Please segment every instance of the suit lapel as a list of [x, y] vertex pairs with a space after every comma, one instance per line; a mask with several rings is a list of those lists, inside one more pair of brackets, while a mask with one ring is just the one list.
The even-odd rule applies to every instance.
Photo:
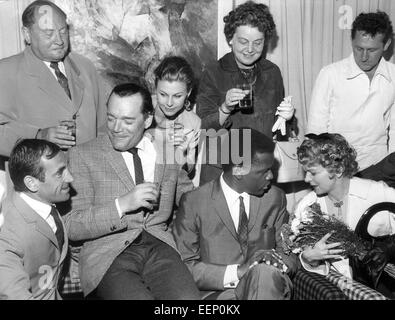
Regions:
[[213, 182], [212, 197], [213, 206], [216, 213], [220, 218], [229, 231], [236, 240], [238, 240], [238, 238], [236, 230], [227, 205], [226, 200], [221, 187], [220, 183], [220, 179], [218, 178]]
[[45, 237], [51, 241], [59, 250], [58, 243], [55, 234], [46, 221], [39, 216], [17, 193], [13, 193], [13, 201], [15, 205], [21, 216], [25, 219], [27, 223], [35, 224], [35, 229]]
[[126, 187], [129, 192], [135, 187], [135, 182], [130, 174], [123, 157], [122, 156], [121, 152], [114, 150], [107, 134], [104, 134], [100, 142], [104, 150], [105, 156], [107, 158], [108, 162], [115, 172], [121, 181]]
[[248, 224], [248, 231], [250, 231], [252, 229], [256, 222], [259, 210], [261, 203], [261, 199], [251, 195], [250, 198], [250, 208]]
[[54, 101], [54, 105], [59, 105], [69, 111], [74, 110], [73, 104], [57, 81], [55, 77], [44, 63], [36, 57], [35, 57], [29, 46], [25, 51], [26, 65], [26, 69], [28, 74], [34, 78], [36, 78], [35, 81], [40, 89], [48, 95], [50, 99]]
[[68, 56], [64, 61], [66, 73], [68, 78], [68, 82], [73, 102], [72, 104], [74, 108], [74, 114], [76, 114], [81, 106], [84, 92], [85, 86], [83, 82], [80, 77], [80, 71], [72, 59]]

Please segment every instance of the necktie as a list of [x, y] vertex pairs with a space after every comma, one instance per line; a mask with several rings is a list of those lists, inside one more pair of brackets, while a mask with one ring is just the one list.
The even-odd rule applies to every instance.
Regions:
[[129, 152], [133, 154], [133, 159], [135, 175], [135, 183], [136, 185], [144, 182], [144, 175], [142, 167], [141, 159], [139, 156], [137, 151], [138, 149], [134, 147], [129, 150]]
[[68, 84], [68, 81], [66, 77], [60, 70], [58, 64], [58, 62], [51, 62], [50, 65], [50, 67], [54, 69], [55, 73], [59, 83], [64, 90], [68, 97], [71, 99], [71, 95]]
[[245, 258], [247, 256], [248, 242], [248, 220], [242, 196], [239, 197], [240, 203], [239, 216], [238, 235], [239, 241], [243, 255]]
[[57, 210], [53, 205], [50, 214], [53, 218], [57, 229], [55, 234], [58, 242], [59, 248], [61, 250], [62, 250], [64, 242], [64, 232], [62, 224], [61, 219]]

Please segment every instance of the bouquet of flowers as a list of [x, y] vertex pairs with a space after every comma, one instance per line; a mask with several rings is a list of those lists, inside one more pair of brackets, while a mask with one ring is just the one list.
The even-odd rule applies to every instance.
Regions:
[[349, 257], [358, 257], [359, 261], [364, 258], [366, 254], [371, 248], [371, 244], [357, 236], [350, 228], [341, 221], [334, 217], [323, 213], [318, 203], [313, 203], [304, 210], [303, 214], [299, 218], [292, 214], [288, 224], [282, 225], [281, 234], [285, 253], [289, 254], [290, 252], [299, 253], [303, 251], [306, 247], [313, 246], [327, 233], [333, 233], [327, 242], [338, 242], [342, 243], [341, 248], [344, 252], [344, 256]]

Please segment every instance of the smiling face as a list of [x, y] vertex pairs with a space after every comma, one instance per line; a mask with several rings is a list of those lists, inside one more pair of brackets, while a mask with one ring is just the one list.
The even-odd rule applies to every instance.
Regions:
[[59, 152], [56, 156], [51, 159], [47, 159], [44, 157], [41, 158], [40, 164], [44, 171], [45, 175], [44, 181], [40, 181], [38, 178], [33, 178], [37, 184], [37, 188], [35, 193], [35, 197], [44, 202], [50, 204], [65, 201], [69, 199], [70, 183], [74, 180], [68, 168], [66, 156], [63, 152]]
[[130, 96], [123, 97], [113, 94], [110, 98], [108, 103], [107, 120], [108, 135], [115, 150], [121, 151], [126, 151], [137, 145], [143, 136], [144, 132], [152, 123], [152, 114], [145, 117], [142, 111], [143, 109], [143, 99], [141, 93], [137, 93]]
[[183, 82], [179, 81], [175, 81], [159, 80], [156, 87], [156, 91], [158, 106], [167, 118], [173, 117], [179, 113], [184, 107], [184, 104], [190, 93], [187, 89], [187, 85]]
[[387, 50], [390, 44], [391, 40], [388, 40], [386, 44], [383, 42], [384, 36], [383, 34], [378, 34], [374, 37], [372, 37], [368, 34], [363, 31], [356, 31], [354, 39], [352, 41], [352, 45], [354, 58], [356, 63], [362, 71], [369, 74], [374, 75], [375, 72], [379, 64], [385, 50]]
[[308, 167], [303, 165], [303, 168], [306, 173], [305, 182], [310, 184], [314, 190], [317, 195], [322, 195], [327, 194], [334, 190], [335, 184], [336, 182], [335, 175], [329, 173], [325, 168], [320, 165], [316, 165]]
[[41, 61], [56, 62], [63, 60], [67, 54], [69, 47], [69, 35], [68, 26], [66, 22], [65, 16], [56, 10], [49, 6], [40, 6], [35, 13], [35, 21], [33, 25], [28, 28], [23, 26], [23, 32], [25, 40], [30, 45], [33, 52]]
[[236, 60], [237, 65], [241, 68], [248, 68], [252, 67], [257, 60], [261, 57], [264, 47], [265, 38], [263, 33], [259, 31], [257, 27], [252, 27], [247, 25], [243, 25], [238, 27], [230, 43], [234, 55]]

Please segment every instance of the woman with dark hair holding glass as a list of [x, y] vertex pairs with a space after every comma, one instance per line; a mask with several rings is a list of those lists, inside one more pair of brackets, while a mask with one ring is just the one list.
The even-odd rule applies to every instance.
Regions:
[[[197, 100], [197, 114], [202, 118], [202, 129], [236, 129], [242, 127], [250, 127], [272, 138], [272, 127], [275, 132], [277, 127], [273, 128], [276, 114], [284, 123], [293, 116], [294, 109], [289, 102], [283, 101], [284, 95], [283, 81], [279, 67], [264, 58], [264, 48], [275, 31], [275, 24], [269, 9], [266, 5], [249, 1], [233, 9], [224, 19], [225, 24], [224, 31], [228, 43], [232, 50], [213, 65], [209, 65], [204, 71], [200, 82]], [[221, 165], [219, 164], [202, 165], [201, 184], [216, 178], [221, 172]], [[248, 97], [253, 101], [245, 105], [241, 103]]]
[[[395, 202], [395, 190], [381, 181], [377, 182], [372, 180], [356, 178], [354, 174], [358, 171], [358, 165], [356, 161], [356, 152], [348, 143], [342, 135], [324, 133], [319, 135], [308, 134], [298, 150], [298, 159], [306, 173], [305, 181], [311, 185], [313, 190], [304, 197], [298, 204], [295, 211], [296, 219], [303, 221], [307, 213], [306, 209], [314, 203], [319, 203], [322, 212], [335, 217], [343, 222], [349, 227], [354, 230], [361, 216], [368, 208], [377, 203], [386, 201]], [[312, 247], [304, 250], [300, 257], [303, 266], [306, 270], [328, 275], [330, 265], [328, 259], [342, 273], [349, 276], [348, 259], [342, 259], [342, 251], [339, 247], [341, 243], [326, 243], [331, 234], [327, 234]], [[368, 231], [373, 237], [395, 233], [395, 223], [394, 216], [385, 211], [376, 214], [370, 221]]]
[[186, 163], [185, 169], [190, 173], [190, 178], [193, 178], [193, 172], [196, 155], [196, 148], [199, 140], [201, 121], [193, 110], [193, 105], [191, 101], [191, 94], [196, 85], [195, 77], [192, 69], [188, 62], [182, 57], [178, 56], [168, 56], [163, 59], [154, 71], [155, 79], [156, 100], [154, 113], [155, 127], [147, 132], [156, 135], [156, 138], [162, 138], [165, 144], [170, 144], [175, 146], [178, 153], [178, 157], [175, 161], [182, 161]]

